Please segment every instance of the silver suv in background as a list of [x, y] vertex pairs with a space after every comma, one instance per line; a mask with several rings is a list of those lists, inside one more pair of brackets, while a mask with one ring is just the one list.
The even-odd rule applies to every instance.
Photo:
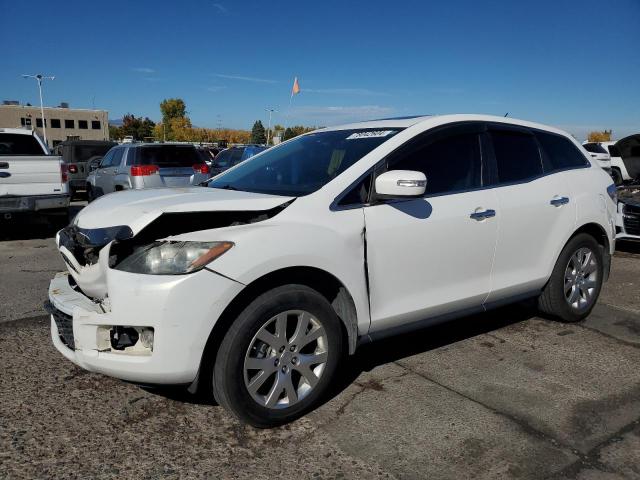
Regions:
[[209, 167], [198, 154], [194, 145], [172, 144], [166, 144], [130, 143], [117, 146], [108, 151], [97, 166], [87, 178], [87, 196], [90, 201], [102, 195], [120, 190], [171, 187], [183, 187], [197, 185], [209, 178]]

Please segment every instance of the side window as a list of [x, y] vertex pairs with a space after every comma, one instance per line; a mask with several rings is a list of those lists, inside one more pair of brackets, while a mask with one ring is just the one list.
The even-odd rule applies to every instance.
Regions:
[[431, 141], [428, 136], [423, 142], [418, 142], [396, 158], [392, 158], [389, 162], [388, 170], [411, 170], [423, 172], [427, 178], [426, 195], [433, 195], [472, 189], [482, 187], [482, 167], [479, 135], [475, 133], [462, 133]]
[[543, 155], [545, 171], [555, 171], [573, 168], [585, 167], [589, 165], [588, 161], [578, 148], [568, 139], [559, 135], [542, 132], [535, 132], [537, 137], [543, 150]]
[[620, 151], [616, 145], [609, 145], [608, 148], [609, 152], [611, 157], [621, 157]]
[[353, 205], [359, 205], [364, 203], [368, 201], [369, 192], [371, 184], [372, 174], [370, 174], [360, 181], [346, 193], [338, 203], [338, 205], [342, 206]]
[[99, 167], [100, 168], [107, 168], [109, 165], [112, 158], [114, 154], [114, 150], [113, 149], [106, 153], [105, 155], [100, 162]]
[[114, 154], [109, 164], [110, 167], [116, 167], [120, 165], [124, 151], [124, 149], [123, 148], [119, 148], [114, 151]]
[[537, 142], [534, 135], [516, 131], [504, 130], [493, 130], [491, 135], [496, 161], [498, 183], [510, 183], [528, 180], [543, 174], [542, 164]]

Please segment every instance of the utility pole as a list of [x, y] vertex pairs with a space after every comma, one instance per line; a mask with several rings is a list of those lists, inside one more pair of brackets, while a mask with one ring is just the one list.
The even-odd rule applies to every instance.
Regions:
[[267, 146], [269, 145], [270, 137], [271, 122], [272, 118], [272, 114], [273, 112], [277, 112], [278, 111], [272, 108], [266, 108], [265, 111], [269, 112], [269, 116], [267, 134], [267, 143], [266, 141]]
[[43, 79], [54, 80], [56, 76], [44, 76], [41, 74], [31, 75], [23, 74], [22, 77], [25, 78], [32, 78], [36, 80], [38, 84], [39, 93], [42, 124], [44, 140], [45, 145], [49, 148], [47, 141], [46, 130], [46, 124], [44, 115], [43, 104], [42, 87], [42, 83]]

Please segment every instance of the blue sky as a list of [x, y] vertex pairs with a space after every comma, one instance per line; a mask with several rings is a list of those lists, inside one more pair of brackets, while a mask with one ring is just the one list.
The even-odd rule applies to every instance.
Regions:
[[[489, 113], [533, 120], [562, 127], [582, 138], [591, 129], [612, 128], [617, 138], [640, 130], [640, 0], [559, 0], [333, 1], [247, 1], [213, 0], [88, 2], [84, 1], [0, 0], [3, 18], [0, 41], [5, 48], [0, 76], [0, 97], [37, 104], [36, 82], [19, 78], [22, 73], [43, 73], [57, 76], [45, 88], [45, 103], [52, 106], [66, 100], [74, 107], [107, 109], [113, 119], [129, 112], [159, 120], [159, 102], [166, 97], [183, 97], [193, 123], [199, 126], [249, 128], [255, 119], [266, 121], [265, 106], [278, 109], [273, 121], [285, 124], [330, 125], [355, 120], [424, 113]], [[298, 76], [302, 90], [288, 109], [292, 77]]]

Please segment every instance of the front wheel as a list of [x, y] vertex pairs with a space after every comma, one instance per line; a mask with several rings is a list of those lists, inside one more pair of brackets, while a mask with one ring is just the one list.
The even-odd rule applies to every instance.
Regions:
[[216, 399], [239, 419], [256, 427], [263, 428], [280, 425], [294, 420], [312, 409], [327, 391], [342, 355], [342, 331], [339, 319], [328, 301], [316, 291], [303, 285], [289, 285], [276, 288], [261, 295], [248, 305], [232, 325], [223, 340], [217, 354], [214, 367], [213, 386]]
[[539, 309], [544, 313], [564, 322], [576, 322], [582, 320], [588, 316], [595, 305], [602, 287], [604, 270], [602, 248], [591, 235], [581, 233], [572, 238], [563, 249], [557, 261], [550, 279], [538, 300]]

